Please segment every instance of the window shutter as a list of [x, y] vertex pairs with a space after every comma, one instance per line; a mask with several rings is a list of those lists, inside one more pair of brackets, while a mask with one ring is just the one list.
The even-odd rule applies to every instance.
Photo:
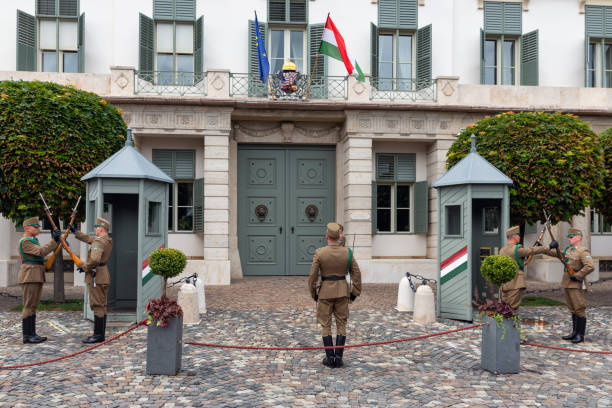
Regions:
[[395, 155], [389, 154], [377, 154], [376, 159], [376, 180], [381, 181], [395, 181], [396, 174], [395, 167]]
[[407, 154], [396, 154], [396, 161], [397, 162], [396, 169], [396, 181], [401, 182], [414, 182], [416, 179], [416, 154], [412, 153]]
[[378, 78], [378, 44], [379, 40], [378, 35], [378, 30], [377, 26], [373, 23], [371, 23], [371, 78]]
[[375, 181], [372, 181], [372, 198], [371, 219], [371, 230], [372, 234], [376, 234], [377, 232], [377, 185]]
[[486, 35], [483, 29], [480, 29], [480, 83], [483, 84], [485, 83], [485, 55], [484, 57], [485, 39]]
[[307, 0], [289, 0], [289, 21], [292, 23], [304, 23], [304, 24], [308, 22], [307, 13]]
[[152, 78], [151, 72], [153, 71], [154, 67], [154, 24], [152, 19], [140, 13], [139, 16], [139, 70], [141, 75], [148, 72], [150, 74], [145, 77]]
[[152, 149], [152, 162], [160, 169], [170, 177], [174, 179], [173, 170], [173, 154], [172, 150]]
[[522, 31], [522, 3], [507, 3], [503, 3], [503, 34], [521, 35]]
[[[283, 23], [287, 21], [286, 14], [287, 16], [286, 8], [287, 4], [286, 0], [268, 0], [268, 22], [276, 22]], [[260, 29], [261, 27], [261, 21], [260, 23]]]
[[[591, 39], [589, 35], [587, 33], [585, 36], [585, 43], [584, 58], [585, 64], [584, 68], [585, 78], [585, 87], [589, 87], [589, 80], [588, 81], [589, 73], [589, 47]], [[591, 84], [590, 86], [594, 87], [597, 85], [595, 84]]]
[[327, 69], [326, 65], [327, 59], [325, 55], [319, 55], [318, 60], [319, 49], [325, 25], [324, 23], [308, 25], [309, 47], [309, 61], [310, 67], [309, 71], [313, 74], [310, 97], [326, 99], [327, 97]]
[[428, 186], [427, 181], [416, 182], [414, 186], [414, 210], [413, 214], [414, 220], [414, 232], [419, 233], [426, 234], [428, 231]]
[[79, 15], [79, 0], [59, 0], [59, 15], [63, 17], [70, 17], [77, 18]]
[[612, 7], [604, 7], [604, 15], [603, 20], [604, 26], [603, 33], [606, 38], [612, 38]]
[[195, 14], [196, 16], [196, 5], [195, 0], [175, 0], [174, 7], [175, 7], [174, 14], [174, 19], [177, 21], [192, 21], [196, 19]]
[[498, 2], [494, 2], [484, 1], [484, 32], [492, 34], [503, 34], [503, 3]]
[[539, 84], [538, 49], [538, 29], [521, 36], [521, 85], [527, 85], [536, 86]]
[[78, 58], [78, 72], [83, 73], [85, 72], [85, 13], [82, 13], [78, 19], [78, 52], [77, 50]]
[[418, 7], [417, 0], [398, 0], [398, 28], [403, 29], [409, 29], [416, 30], [418, 27]]
[[153, 20], [174, 20], [174, 0], [153, 0]]
[[36, 16], [57, 16], [57, 0], [36, 0]]
[[204, 25], [203, 16], [200, 16], [196, 21], [195, 25], [194, 40], [194, 67], [195, 83], [200, 82], [203, 78], [203, 41]]
[[416, 76], [416, 86], [418, 90], [429, 86], [432, 78], [432, 28], [431, 24], [417, 30], [417, 53]]
[[194, 209], [193, 218], [194, 232], [198, 232], [202, 233], [204, 230], [204, 180], [205, 179], [202, 178], [194, 180], [193, 191], [193, 197]]
[[[248, 25], [249, 38], [248, 39], [249, 49], [248, 47], [249, 74], [248, 95], [251, 97], [261, 97], [267, 94], [266, 84], [259, 80], [259, 69], [258, 62], [257, 43], [255, 39], [255, 27], [254, 20], [249, 20]], [[259, 34], [263, 40], [264, 44], [266, 44], [266, 37], [267, 27], [266, 23], [259, 22], [260, 32]]]
[[398, 28], [398, 0], [378, 0], [378, 26], [381, 28]]
[[16, 69], [19, 71], [37, 71], [37, 47], [36, 43], [37, 37], [37, 28], [36, 17], [17, 9], [17, 27], [16, 56]]
[[585, 6], [585, 25], [586, 35], [593, 37], [604, 37], [604, 6]]
[[180, 150], [174, 152], [174, 173], [175, 179], [195, 179], [195, 152], [190, 150]]

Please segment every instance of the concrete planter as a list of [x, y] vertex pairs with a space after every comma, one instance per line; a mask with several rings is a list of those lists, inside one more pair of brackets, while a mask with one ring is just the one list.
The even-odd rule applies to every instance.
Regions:
[[[481, 368], [497, 374], [509, 374], [518, 373], [520, 369], [520, 336], [518, 328], [514, 327], [514, 320], [504, 319], [499, 328], [497, 322], [492, 318], [487, 316], [483, 316], [482, 323], [490, 323], [482, 326], [481, 359]], [[501, 338], [504, 332], [505, 327], [505, 335], [502, 341]]]
[[182, 343], [183, 325], [183, 321], [182, 316], [172, 318], [166, 327], [161, 327], [154, 324], [148, 325], [147, 342], [147, 357], [146, 374], [149, 375], [159, 374], [164, 375], [175, 375], [181, 370], [182, 353], [183, 341]]

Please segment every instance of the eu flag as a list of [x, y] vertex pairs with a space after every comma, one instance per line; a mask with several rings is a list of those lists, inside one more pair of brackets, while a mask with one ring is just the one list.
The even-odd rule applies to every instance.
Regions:
[[255, 37], [258, 56], [259, 77], [262, 82], [266, 83], [269, 73], [269, 62], [263, 39], [261, 38], [261, 34], [258, 22], [257, 15], [255, 12]]

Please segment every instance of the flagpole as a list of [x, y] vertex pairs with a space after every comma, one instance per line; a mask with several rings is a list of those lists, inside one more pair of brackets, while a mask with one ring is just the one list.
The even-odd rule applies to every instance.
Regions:
[[[318, 51], [315, 59], [315, 63], [310, 76], [309, 84], [307, 92], [306, 97], [305, 99], [308, 100], [312, 82], [314, 72], [316, 68], [319, 56], [319, 51]], [[326, 21], [326, 26], [327, 24], [327, 19], [329, 19], [330, 12], [328, 12], [328, 15]]]

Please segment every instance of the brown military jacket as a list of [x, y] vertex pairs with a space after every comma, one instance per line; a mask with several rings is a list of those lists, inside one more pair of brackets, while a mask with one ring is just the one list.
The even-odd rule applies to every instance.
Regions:
[[110, 285], [110, 275], [107, 265], [99, 266], [100, 263], [106, 263], [110, 256], [112, 250], [113, 244], [112, 238], [108, 235], [101, 237], [93, 236], [77, 231], [74, 236], [81, 241], [90, 244], [87, 259], [83, 267], [86, 274], [85, 279], [85, 283], [92, 283], [92, 270], [96, 268], [96, 273], [95, 284]]
[[[519, 270], [516, 276], [510, 281], [502, 285], [502, 290], [512, 290], [526, 288], [524, 267], [520, 266], [524, 264], [526, 258], [532, 255], [540, 254], [544, 254], [548, 252], [548, 247], [540, 246], [529, 248], [524, 248], [519, 244], [513, 244], [507, 243], [500, 251], [498, 254], [508, 256], [515, 261], [519, 267]], [[519, 259], [517, 260], [516, 254], [518, 254]]]
[[[53, 240], [41, 247], [37, 239], [37, 238], [24, 234], [20, 240], [18, 245], [22, 264], [21, 265], [18, 275], [18, 283], [45, 283], [45, 275], [44, 256], [55, 250], [58, 244]], [[23, 261], [29, 261], [40, 262], [40, 264], [27, 264]]]
[[[574, 269], [576, 279], [586, 282], [586, 276], [592, 272], [595, 268], [594, 262], [588, 250], [584, 246], [572, 247], [568, 246], [561, 252], [562, 256], [565, 256], [566, 261], [570, 268]], [[583, 286], [581, 282], [572, 281], [568, 272], [565, 269], [564, 272], [561, 283], [563, 288], [575, 288], [579, 289]], [[548, 250], [545, 254], [556, 257], [558, 256], [556, 250]]]
[[[349, 253], [347, 248], [335, 244], [317, 249], [314, 256], [308, 281], [308, 285], [311, 295], [314, 300], [319, 274], [319, 270], [322, 277], [327, 276], [345, 276], [348, 268], [348, 261]], [[345, 297], [349, 297], [349, 289], [347, 280], [337, 280], [333, 281], [322, 281], [320, 290], [318, 295], [320, 299], [332, 299]], [[360, 270], [353, 253], [350, 268], [350, 275], [352, 283], [352, 292], [355, 296], [359, 296], [361, 292], [361, 275]]]

